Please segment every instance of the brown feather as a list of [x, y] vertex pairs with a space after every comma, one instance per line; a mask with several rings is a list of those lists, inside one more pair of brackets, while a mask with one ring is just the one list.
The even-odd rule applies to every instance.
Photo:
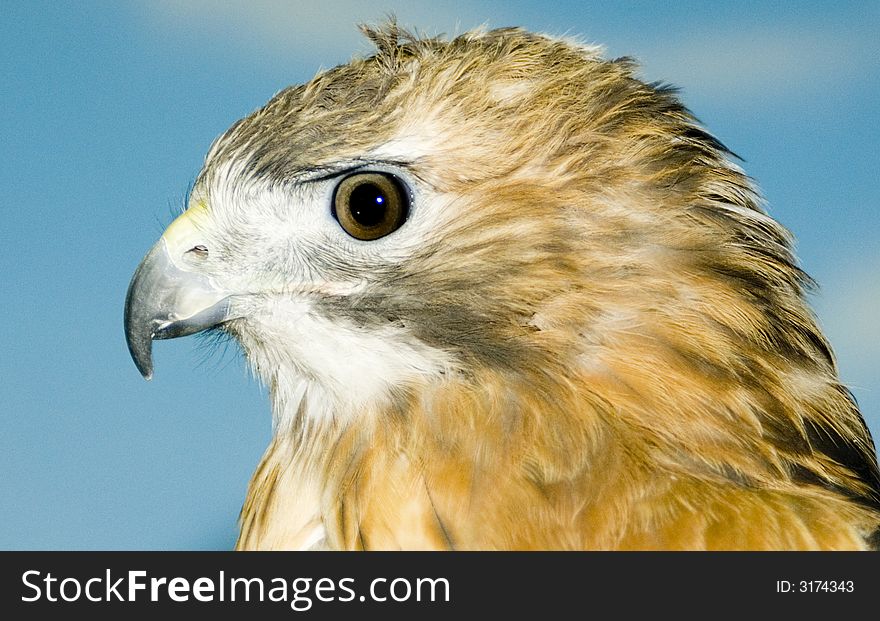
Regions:
[[382, 275], [360, 296], [325, 296], [316, 307], [327, 316], [366, 331], [393, 321], [420, 342], [456, 357], [459, 372], [398, 386], [390, 400], [321, 424], [300, 423], [277, 434], [253, 479], [243, 511], [239, 549], [301, 547], [316, 526], [324, 526], [328, 548], [357, 549], [865, 549], [880, 524], [880, 483], [873, 443], [853, 400], [839, 380], [831, 351], [803, 297], [809, 278], [796, 265], [789, 233], [763, 213], [752, 183], [731, 161], [731, 153], [702, 129], [669, 88], [636, 80], [630, 60], [604, 60], [593, 50], [515, 29], [469, 33], [450, 41], [412, 37], [393, 25], [365, 31], [377, 46], [376, 54], [320, 74], [308, 84], [282, 91], [262, 109], [236, 125], [214, 145], [199, 184], [209, 186], [227, 161], [243, 161], [244, 175], [283, 182], [341, 159], [366, 157], [378, 146], [401, 136], [424, 136], [430, 127], [442, 136], [408, 165], [414, 175], [450, 201], [450, 220], [434, 241]]

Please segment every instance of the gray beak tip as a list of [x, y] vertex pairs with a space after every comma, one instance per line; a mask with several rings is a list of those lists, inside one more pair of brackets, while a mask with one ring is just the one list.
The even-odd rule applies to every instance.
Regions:
[[142, 376], [146, 381], [150, 381], [153, 376], [153, 369], [151, 352], [147, 351], [147, 353], [137, 353], [130, 350], [135, 365]]
[[150, 381], [153, 376], [152, 353], [151, 340], [147, 334], [146, 340], [142, 334], [136, 334], [127, 322], [126, 332], [126, 336], [129, 352], [136, 367], [145, 380]]
[[138, 370], [145, 379], [150, 380], [153, 374], [152, 361], [152, 335], [150, 331], [149, 307], [145, 308], [143, 291], [139, 286], [143, 272], [143, 262], [137, 269], [127, 292], [125, 301], [124, 324], [126, 342], [132, 359]]

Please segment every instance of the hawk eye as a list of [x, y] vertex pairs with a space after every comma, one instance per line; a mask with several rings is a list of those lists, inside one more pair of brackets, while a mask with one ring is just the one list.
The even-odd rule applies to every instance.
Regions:
[[354, 173], [343, 179], [336, 187], [333, 200], [333, 214], [343, 229], [354, 238], [365, 241], [371, 241], [385, 236], [398, 229], [405, 221], [408, 213], [409, 201], [407, 192], [402, 183], [393, 175], [378, 172]]

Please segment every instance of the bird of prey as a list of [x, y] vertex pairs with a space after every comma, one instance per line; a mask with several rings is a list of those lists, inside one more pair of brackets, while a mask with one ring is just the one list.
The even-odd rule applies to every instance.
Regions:
[[187, 205], [143, 260], [132, 278], [125, 304], [125, 331], [135, 364], [150, 379], [152, 341], [211, 330], [232, 335], [271, 394], [273, 438], [251, 481], [240, 519], [239, 549], [866, 549], [880, 545], [880, 480], [873, 441], [851, 395], [838, 378], [834, 356], [804, 298], [811, 279], [796, 265], [790, 234], [764, 211], [758, 191], [723, 144], [704, 129], [667, 85], [642, 82], [629, 58], [606, 60], [598, 48], [517, 29], [475, 30], [451, 39], [415, 36], [392, 23], [364, 29], [376, 50], [281, 92], [214, 141]]

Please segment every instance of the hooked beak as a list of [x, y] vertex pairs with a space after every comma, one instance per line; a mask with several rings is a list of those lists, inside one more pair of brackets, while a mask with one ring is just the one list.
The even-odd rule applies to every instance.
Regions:
[[206, 216], [206, 206], [198, 205], [191, 208], [174, 221], [137, 267], [127, 291], [124, 314], [125, 335], [129, 351], [136, 366], [146, 380], [150, 380], [153, 374], [152, 343], [153, 339], [167, 339], [189, 335], [214, 327], [230, 318], [230, 293], [217, 286], [208, 275], [198, 271], [199, 255], [206, 251], [198, 243], [199, 236], [195, 221]]

